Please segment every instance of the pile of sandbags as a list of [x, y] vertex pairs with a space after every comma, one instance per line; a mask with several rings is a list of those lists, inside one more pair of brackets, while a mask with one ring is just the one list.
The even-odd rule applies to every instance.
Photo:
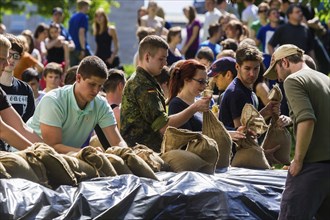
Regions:
[[[277, 124], [277, 120], [279, 119], [279, 115], [273, 114], [271, 120], [268, 131], [267, 131], [266, 135], [262, 144], [262, 148], [264, 149], [266, 157], [268, 161], [271, 165], [275, 164], [279, 164], [290, 165], [290, 159], [291, 137], [290, 132], [284, 127], [279, 127]], [[275, 84], [270, 92], [268, 96], [269, 100], [281, 102], [282, 98], [282, 93], [278, 85], [279, 84]]]
[[232, 161], [231, 166], [234, 167], [238, 167], [256, 169], [269, 169], [270, 167], [264, 153], [264, 151], [259, 145], [256, 138], [253, 134], [260, 135], [266, 132], [267, 128], [268, 128], [264, 119], [260, 114], [254, 107], [253, 105], [249, 104], [245, 104], [245, 105], [242, 111], [241, 118], [241, 125], [245, 126], [245, 130], [246, 138], [244, 139], [240, 139], [237, 143], [237, 150]]
[[209, 174], [214, 174], [218, 160], [219, 156], [219, 152], [217, 142], [213, 139], [203, 134], [184, 129], [178, 129], [170, 126], [165, 130], [164, 136], [161, 147], [161, 157], [169, 166], [171, 171], [175, 172], [188, 171], [192, 171], [201, 172]]
[[168, 169], [168, 165], [163, 161], [159, 155], [144, 145], [138, 145], [133, 148], [123, 147], [109, 147], [106, 152], [97, 151], [94, 147], [88, 146], [82, 149], [78, 152], [73, 152], [66, 154], [59, 154], [51, 147], [43, 143], [36, 143], [22, 151], [14, 152], [6, 152], [0, 151], [0, 178], [23, 178], [43, 185], [49, 187], [55, 188], [61, 185], [69, 185], [76, 186], [79, 182], [97, 177], [101, 177], [114, 176], [122, 174], [133, 174], [142, 177], [151, 178], [157, 180], [155, 173], [156, 172]]

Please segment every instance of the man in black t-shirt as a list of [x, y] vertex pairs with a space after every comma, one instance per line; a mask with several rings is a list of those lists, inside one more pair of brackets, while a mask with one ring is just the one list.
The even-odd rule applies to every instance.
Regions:
[[[29, 146], [34, 142], [43, 142], [32, 130], [27, 127], [15, 110], [11, 105], [6, 96], [6, 94], [0, 87], [0, 141], [3, 140], [7, 142], [11, 145], [16, 147], [19, 149], [24, 149]], [[0, 77], [4, 70], [9, 64], [8, 60], [9, 54], [9, 49], [11, 48], [11, 44], [9, 40], [4, 36], [0, 34]], [[2, 149], [0, 145], [0, 150], [7, 150], [3, 148]]]

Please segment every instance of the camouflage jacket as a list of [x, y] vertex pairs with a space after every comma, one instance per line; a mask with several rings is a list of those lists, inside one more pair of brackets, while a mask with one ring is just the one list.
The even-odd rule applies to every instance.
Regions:
[[160, 152], [160, 147], [162, 140], [162, 134], [158, 131], [168, 123], [168, 116], [166, 112], [165, 98], [162, 90], [156, 79], [149, 74], [142, 68], [138, 67], [136, 71], [127, 82], [124, 89], [121, 107], [121, 120], [120, 133], [129, 146], [133, 147], [137, 143], [145, 145], [157, 152]]

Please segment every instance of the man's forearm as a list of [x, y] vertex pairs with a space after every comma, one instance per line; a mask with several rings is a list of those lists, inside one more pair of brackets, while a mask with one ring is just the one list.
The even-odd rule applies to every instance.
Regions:
[[302, 163], [304, 159], [310, 143], [313, 134], [314, 128], [314, 120], [306, 120], [306, 121], [299, 122], [297, 126], [296, 139], [295, 152], [294, 157], [294, 161]]
[[54, 144], [56, 145], [51, 146], [53, 145], [49, 145], [52, 147], [59, 153], [65, 154], [71, 152], [77, 152], [81, 149], [79, 148], [77, 148], [69, 146], [62, 144]]

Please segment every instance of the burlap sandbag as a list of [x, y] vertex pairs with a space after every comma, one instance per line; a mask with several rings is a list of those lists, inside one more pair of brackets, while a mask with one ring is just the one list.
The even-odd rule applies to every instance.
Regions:
[[71, 169], [74, 173], [76, 177], [78, 182], [85, 181], [83, 180], [88, 180], [99, 176], [96, 169], [84, 161], [72, 156], [62, 154], [62, 157], [66, 160], [69, 165]]
[[10, 152], [8, 152], [0, 151], [0, 161], [5, 169], [5, 170], [11, 177], [12, 178], [21, 178], [29, 180], [33, 182], [39, 183], [39, 179], [36, 175], [33, 170], [29, 165], [27, 161], [26, 161], [20, 156], [14, 153]]
[[158, 180], [154, 172], [146, 162], [134, 152], [132, 148], [115, 146], [111, 147], [106, 150], [106, 153], [109, 153], [114, 154], [121, 157], [132, 172], [135, 175], [141, 177], [145, 177], [153, 179]]
[[132, 148], [126, 147], [113, 146], [109, 148], [104, 152], [111, 154], [114, 154], [122, 158], [124, 154], [125, 155], [127, 153], [131, 153], [133, 152]]
[[87, 146], [82, 149], [77, 153], [76, 158], [77, 158], [86, 162], [96, 169], [98, 171], [98, 175], [102, 177], [112, 176], [116, 176], [117, 174], [116, 170], [115, 169], [106, 156], [102, 152], [98, 151], [93, 147], [91, 146]]
[[215, 140], [217, 144], [219, 153], [219, 158], [216, 166], [217, 168], [221, 168], [228, 167], [230, 164], [230, 159], [232, 156], [232, 140], [227, 130], [224, 126], [223, 123], [218, 120], [212, 112], [213, 111], [203, 112], [203, 120], [202, 133], [207, 136]]
[[39, 183], [47, 187], [51, 187], [48, 184], [48, 178], [46, 168], [44, 164], [42, 162], [37, 156], [31, 148], [27, 148], [27, 149], [20, 151], [15, 152], [16, 154], [20, 156], [26, 161], [27, 161], [30, 166], [33, 170], [34, 172], [37, 176], [39, 180]]
[[99, 139], [97, 135], [93, 135], [90, 139], [89, 144], [89, 146], [98, 147], [102, 147], [103, 148], [101, 143], [100, 143]]
[[124, 155], [124, 160], [133, 174], [140, 177], [144, 177], [153, 179], [158, 180], [158, 179], [154, 172], [145, 161], [133, 152], [134, 153], [126, 153], [126, 155]]
[[8, 173], [7, 172], [5, 168], [0, 161], [0, 179], [6, 179], [11, 178], [11, 175]]
[[194, 153], [188, 151], [182, 150], [171, 150], [161, 155], [161, 158], [170, 165], [170, 169], [174, 172], [191, 171], [201, 172], [204, 168], [209, 167], [209, 164], [197, 155]]
[[217, 144], [215, 140], [205, 135], [201, 134], [200, 135], [197, 139], [192, 140], [187, 144], [187, 148], [186, 150], [195, 154], [205, 161], [208, 165], [209, 166], [205, 166], [202, 170], [199, 171], [201, 172], [209, 174], [214, 174], [219, 157], [218, 145]]
[[[262, 144], [262, 148], [264, 149], [266, 157], [270, 164], [279, 164], [290, 165], [290, 159], [291, 137], [290, 132], [284, 127], [279, 127], [277, 124], [277, 120], [279, 119], [279, 115], [273, 114], [272, 117], [269, 128]], [[282, 99], [282, 93], [278, 85], [279, 84], [275, 84], [270, 92], [268, 96], [269, 100], [278, 101], [280, 102]]]
[[106, 153], [104, 153], [104, 154], [113, 166], [115, 169], [118, 175], [127, 174], [132, 174], [131, 170], [129, 168], [122, 158], [114, 154]]
[[52, 187], [56, 187], [60, 185], [77, 185], [77, 180], [74, 174], [69, 165], [64, 158], [51, 147], [44, 143], [34, 143], [30, 148], [34, 153], [40, 160], [44, 165], [46, 169], [49, 182], [49, 183]]
[[161, 153], [164, 153], [173, 150], [181, 149], [185, 151], [187, 143], [192, 140], [197, 138], [199, 134], [198, 132], [194, 132], [186, 129], [178, 129], [174, 127], [168, 126], [164, 134], [163, 140], [161, 146]]
[[270, 167], [264, 153], [263, 149], [258, 145], [257, 140], [252, 137], [248, 130], [250, 129], [259, 135], [264, 133], [267, 129], [266, 123], [260, 113], [255, 109], [253, 105], [249, 104], [245, 104], [245, 105], [242, 111], [241, 118], [241, 124], [247, 127], [244, 132], [246, 135], [246, 139], [240, 139], [237, 143], [237, 150], [235, 155], [232, 161], [231, 166], [235, 167], [239, 167], [255, 169], [269, 169]]
[[169, 165], [163, 161], [159, 155], [159, 154], [155, 152], [151, 149], [144, 145], [138, 144], [132, 148], [134, 152], [146, 162], [154, 172], [164, 171], [168, 171], [169, 167]]

